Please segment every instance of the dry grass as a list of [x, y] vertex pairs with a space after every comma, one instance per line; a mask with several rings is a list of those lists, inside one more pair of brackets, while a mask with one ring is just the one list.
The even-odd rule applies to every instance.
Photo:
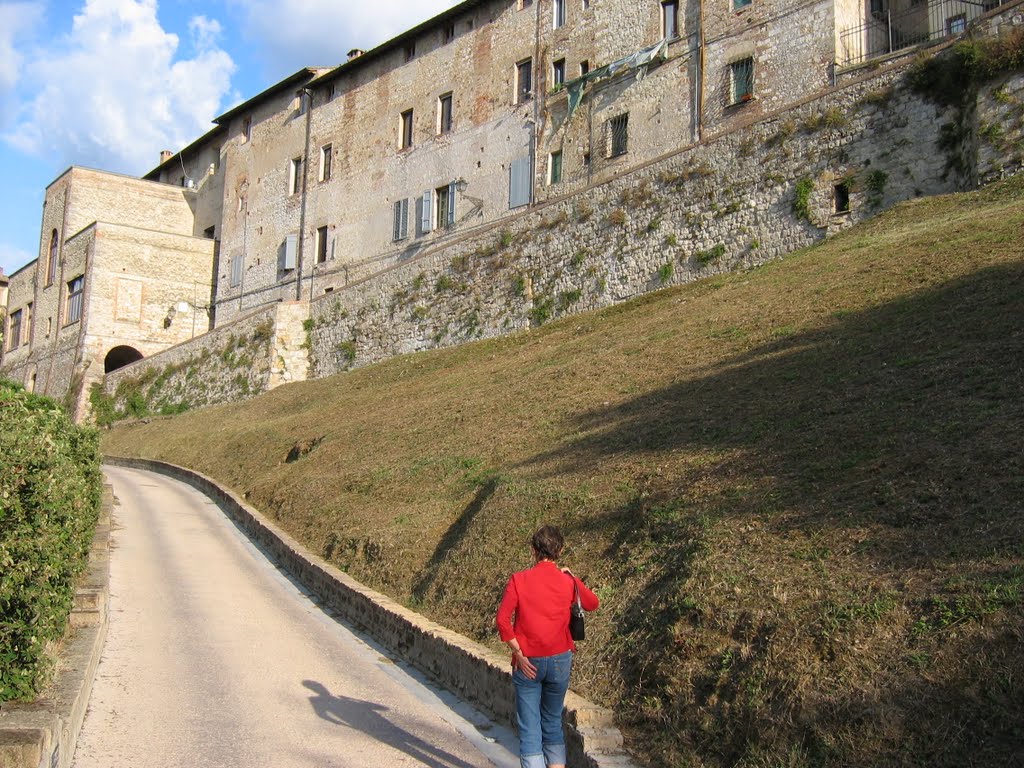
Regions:
[[408, 357], [331, 378], [282, 388], [252, 401], [116, 429], [105, 436], [106, 451], [167, 459], [219, 477], [313, 548], [357, 577], [459, 631], [493, 644], [493, 612], [508, 572], [527, 564], [526, 537], [542, 520], [562, 525], [571, 545], [564, 560], [596, 587], [604, 600], [580, 655], [574, 687], [614, 707], [633, 748], [653, 766], [1011, 766], [1024, 752], [1024, 685], [1019, 658], [1022, 637], [1024, 434], [1024, 180], [1014, 180], [973, 194], [914, 201], [823, 245], [758, 270], [704, 281], [512, 337]]

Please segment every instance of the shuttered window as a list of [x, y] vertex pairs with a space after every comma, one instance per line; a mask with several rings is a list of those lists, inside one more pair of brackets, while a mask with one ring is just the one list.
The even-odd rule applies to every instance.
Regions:
[[244, 261], [244, 257], [240, 254], [232, 257], [231, 264], [230, 287], [238, 287], [241, 283]]
[[432, 231], [433, 190], [428, 190], [423, 193], [421, 200], [421, 207], [420, 228], [422, 235]]
[[393, 230], [393, 240], [398, 241], [406, 239], [408, 235], [409, 205], [409, 199], [405, 198], [395, 202], [394, 207]]
[[510, 181], [509, 204], [510, 209], [528, 205], [531, 201], [531, 165], [529, 156], [513, 160], [510, 169]]
[[297, 265], [297, 235], [293, 234], [286, 235], [284, 248], [283, 261], [283, 269], [288, 270], [295, 269]]

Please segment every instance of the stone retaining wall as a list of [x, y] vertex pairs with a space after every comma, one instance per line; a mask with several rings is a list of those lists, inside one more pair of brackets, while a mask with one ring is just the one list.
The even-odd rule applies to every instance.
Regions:
[[1020, 171], [1024, 129], [1024, 76], [1016, 72], [980, 89], [973, 109], [942, 108], [908, 86], [906, 75], [909, 58], [844, 82], [841, 86], [784, 111], [641, 166], [612, 181], [541, 205], [315, 300], [311, 308], [311, 377], [320, 377], [406, 353], [453, 345], [537, 326], [552, 319], [614, 304], [659, 288], [757, 265], [815, 243], [904, 199], [971, 189], [980, 181]]
[[[344, 620], [366, 630], [372, 637], [455, 694], [505, 724], [515, 724], [515, 713], [508, 659], [403, 607], [381, 593], [373, 591], [311, 553], [234, 494], [204, 475], [163, 462], [107, 456], [104, 460], [111, 465], [151, 470], [184, 481], [214, 499], [231, 519], [274, 560]], [[631, 768], [632, 762], [623, 749], [621, 734], [614, 725], [611, 711], [592, 703], [570, 692], [564, 703], [569, 767], [574, 768]]]

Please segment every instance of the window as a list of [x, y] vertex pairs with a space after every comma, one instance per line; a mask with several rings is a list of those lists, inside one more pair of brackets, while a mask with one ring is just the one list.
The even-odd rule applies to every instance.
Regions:
[[316, 231], [316, 264], [322, 264], [327, 261], [328, 249], [328, 226], [321, 226]]
[[248, 116], [243, 119], [241, 139], [242, 143], [245, 143], [251, 140], [252, 122], [252, 118]]
[[237, 287], [241, 284], [244, 266], [244, 256], [240, 254], [232, 257], [231, 262], [230, 287]]
[[67, 287], [68, 288], [66, 322], [67, 325], [77, 322], [81, 319], [82, 313], [84, 286], [84, 275], [75, 278], [68, 282]]
[[455, 200], [456, 194], [455, 183], [453, 182], [435, 190], [435, 194], [437, 203], [436, 208], [436, 216], [435, 225], [437, 229], [452, 228], [455, 224]]
[[510, 209], [527, 205], [531, 202], [532, 194], [532, 167], [529, 155], [512, 161], [510, 168], [510, 186], [509, 205]]
[[519, 0], [519, 9], [521, 10], [529, 7], [533, 5], [533, 0]]
[[31, 344], [32, 338], [34, 334], [33, 302], [29, 302], [26, 306], [25, 311], [25, 329], [24, 344]]
[[564, 26], [566, 17], [565, 16], [565, 0], [554, 0], [553, 7], [553, 28], [557, 29]]
[[52, 285], [56, 278], [58, 263], [58, 232], [53, 228], [51, 236], [48, 259], [46, 281], [45, 285], [48, 286]]
[[447, 134], [452, 130], [453, 124], [452, 101], [452, 94], [448, 93], [439, 97], [438, 102], [438, 134]]
[[588, 10], [590, 7], [590, 0], [582, 0], [582, 7], [584, 11]]
[[17, 349], [21, 342], [23, 311], [19, 309], [11, 313], [9, 319], [8, 334], [7, 339], [8, 343], [7, 350], [10, 351]]
[[552, 75], [553, 85], [556, 87], [560, 86], [565, 83], [566, 67], [566, 63], [564, 58], [553, 62], [552, 67]]
[[455, 37], [455, 24], [453, 23], [445, 26], [443, 32], [443, 44], [447, 45], [449, 43], [453, 41]]
[[523, 103], [529, 100], [532, 95], [532, 59], [527, 59], [516, 64], [516, 104]]
[[416, 53], [416, 49], [415, 42], [407, 44], [404, 49], [404, 57], [406, 62], [412, 61], [415, 57]]
[[319, 179], [321, 182], [330, 180], [332, 168], [332, 160], [333, 152], [331, 143], [321, 147], [320, 156], [320, 168]]
[[661, 3], [662, 11], [662, 34], [664, 39], [672, 40], [679, 36], [678, 21], [678, 0], [668, 0]]
[[957, 35], [963, 33], [966, 28], [966, 14], [959, 14], [946, 19], [946, 31], [947, 35]]
[[559, 184], [562, 180], [562, 151], [551, 152], [549, 159], [549, 167], [548, 180], [549, 184]]
[[606, 130], [607, 134], [606, 138], [607, 154], [609, 158], [618, 156], [624, 154], [628, 151], [628, 124], [629, 114], [627, 113], [609, 119], [606, 124]]
[[834, 213], [838, 214], [850, 212], [850, 192], [848, 182], [842, 182], [834, 185]]
[[733, 0], [733, 10], [738, 11], [752, 4], [752, 0]]
[[289, 167], [289, 196], [299, 192], [302, 186], [302, 180], [303, 162], [301, 157], [291, 159]]
[[584, 60], [580, 62], [579, 69], [581, 78], [589, 73], [590, 69], [589, 60]]
[[307, 107], [307, 94], [303, 89], [296, 92], [294, 107], [296, 114], [299, 115], [305, 114]]
[[408, 238], [409, 203], [409, 199], [405, 198], [395, 202], [394, 207], [394, 213], [393, 240], [397, 242]]
[[333, 101], [336, 95], [336, 84], [332, 82], [325, 87], [325, 101], [328, 102]]
[[751, 100], [753, 96], [753, 58], [749, 58], [731, 63], [729, 73], [730, 79], [730, 104], [738, 104]]
[[413, 144], [413, 111], [411, 109], [401, 113], [401, 125], [400, 148], [405, 149], [410, 148]]

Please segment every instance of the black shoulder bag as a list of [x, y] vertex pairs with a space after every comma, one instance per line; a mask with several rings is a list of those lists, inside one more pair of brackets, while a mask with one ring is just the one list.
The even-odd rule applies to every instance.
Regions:
[[569, 627], [571, 638], [575, 641], [585, 640], [585, 628], [584, 611], [581, 604], [578, 588], [574, 578], [574, 600], [571, 605], [570, 610]]

